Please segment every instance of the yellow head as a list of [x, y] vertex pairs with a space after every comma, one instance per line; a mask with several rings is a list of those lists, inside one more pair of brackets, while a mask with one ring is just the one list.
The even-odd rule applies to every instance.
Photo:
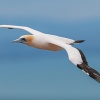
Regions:
[[13, 43], [21, 43], [29, 45], [31, 45], [34, 39], [34, 36], [32, 35], [24, 35], [19, 38], [13, 41]]

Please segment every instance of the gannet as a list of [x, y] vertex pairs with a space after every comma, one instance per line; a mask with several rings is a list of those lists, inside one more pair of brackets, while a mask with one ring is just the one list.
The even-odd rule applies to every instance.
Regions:
[[48, 50], [56, 51], [65, 49], [68, 55], [69, 60], [76, 66], [88, 75], [95, 80], [100, 83], [100, 73], [98, 72], [94, 69], [89, 66], [85, 56], [81, 50], [76, 48], [71, 45], [72, 44], [84, 42], [84, 40], [75, 40], [77, 41], [70, 39], [66, 38], [53, 35], [47, 34], [43, 34], [45, 33], [40, 32], [28, 27], [23, 26], [7, 25], [0, 25], [0, 28], [4, 28], [13, 29], [13, 28], [25, 30], [29, 32], [30, 33], [32, 34], [30, 35], [24, 35], [13, 41], [13, 43], [22, 43], [27, 45], [30, 46], [41, 49]]

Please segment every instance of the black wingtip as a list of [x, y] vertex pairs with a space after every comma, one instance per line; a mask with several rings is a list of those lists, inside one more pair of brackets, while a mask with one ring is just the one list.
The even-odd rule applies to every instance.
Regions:
[[85, 64], [83, 64], [77, 65], [78, 68], [82, 70], [88, 75], [99, 83], [100, 83], [100, 73], [98, 72], [94, 69], [90, 67], [86, 64], [84, 65]]
[[85, 41], [86, 40], [77, 40], [73, 43], [81, 43]]
[[10, 29], [14, 29], [12, 28], [7, 28]]
[[93, 69], [94, 68], [89, 68], [89, 76], [95, 80], [100, 83], [100, 73]]

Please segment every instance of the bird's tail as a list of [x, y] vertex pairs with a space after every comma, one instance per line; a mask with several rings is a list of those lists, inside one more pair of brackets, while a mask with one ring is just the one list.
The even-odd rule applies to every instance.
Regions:
[[75, 43], [81, 43], [85, 41], [86, 40], [75, 40], [74, 44]]
[[100, 83], [100, 73], [98, 72], [94, 69], [90, 67], [88, 67], [88, 72], [89, 76], [95, 80]]

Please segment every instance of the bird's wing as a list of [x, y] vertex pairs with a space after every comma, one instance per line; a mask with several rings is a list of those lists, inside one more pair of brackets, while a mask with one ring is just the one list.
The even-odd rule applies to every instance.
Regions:
[[80, 69], [92, 78], [96, 80], [96, 81], [100, 83], [100, 73], [98, 72], [94, 69], [89, 66], [85, 56], [83, 52], [79, 49], [76, 49], [80, 52], [81, 56], [81, 59], [82, 57], [83, 63], [81, 64], [77, 64], [77, 67]]
[[42, 34], [42, 32], [40, 32], [31, 28], [25, 26], [21, 26], [11, 25], [0, 25], [0, 28], [4, 28], [13, 29], [19, 29], [27, 31], [31, 34], [33, 35], [36, 34]]
[[59, 41], [61, 41], [67, 44], [72, 44], [84, 42], [86, 40], [75, 40], [63, 37], [54, 35], [49, 34], [45, 34], [48, 35], [50, 37], [51, 37]]
[[85, 57], [85, 56], [82, 51], [70, 45], [66, 44], [61, 41], [56, 40], [49, 38], [48, 39], [49, 43], [50, 43], [54, 44], [63, 48], [67, 51], [69, 60], [75, 65], [83, 71], [88, 75], [95, 80], [100, 83], [100, 73], [98, 72], [94, 69], [88, 66], [88, 63]]
[[49, 34], [46, 35], [50, 35], [48, 36], [57, 40], [60, 41], [61, 41], [68, 44], [72, 44], [76, 41], [72, 39], [71, 39], [58, 36]]
[[83, 63], [81, 64], [77, 64], [78, 69], [79, 68], [88, 75], [95, 80], [100, 83], [100, 73], [98, 72], [94, 69], [89, 66], [85, 56], [81, 50], [79, 49], [78, 49], [82, 57]]
[[76, 66], [79, 68], [88, 75], [95, 80], [100, 83], [100, 73], [98, 72], [94, 69], [88, 66], [88, 65], [81, 64]]
[[[21, 26], [11, 25], [0, 25], [0, 28], [4, 28], [13, 29], [19, 29], [27, 31], [31, 34], [35, 35], [36, 33], [36, 35], [39, 34], [43, 34], [45, 33], [43, 33], [33, 29], [25, 26]], [[71, 39], [58, 36], [49, 34], [44, 34], [46, 35], [48, 35], [48, 36], [61, 41], [67, 44], [71, 44], [84, 42], [84, 40], [75, 40]]]
[[61, 41], [50, 37], [46, 37], [48, 41], [48, 43], [50, 43], [58, 46], [66, 50], [66, 51], [68, 55], [69, 60], [74, 64], [77, 65], [77, 64], [81, 64], [82, 62], [81, 56], [79, 51], [77, 50], [79, 49], [77, 49], [72, 46], [65, 43]]

